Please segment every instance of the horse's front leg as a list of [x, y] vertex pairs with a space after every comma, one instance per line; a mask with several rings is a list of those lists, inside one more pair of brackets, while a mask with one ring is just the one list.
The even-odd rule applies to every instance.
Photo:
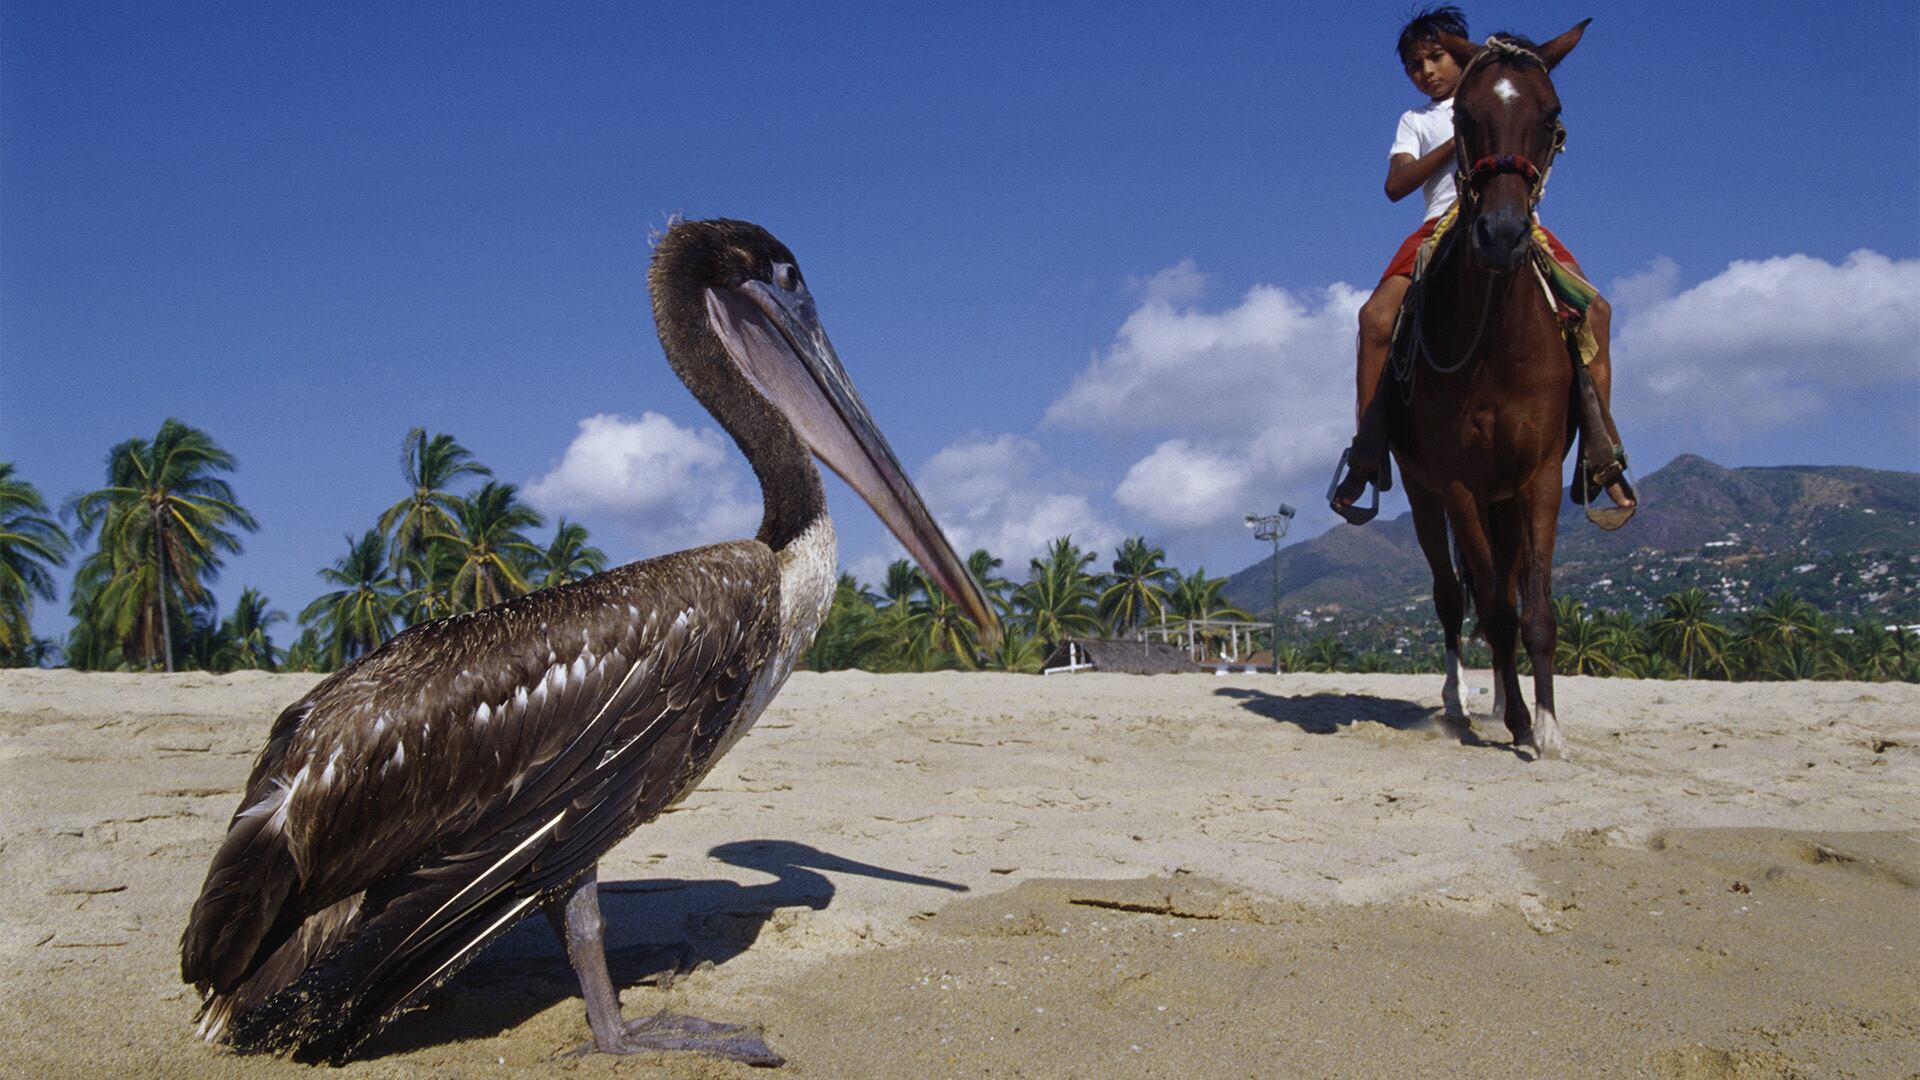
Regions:
[[1483, 514], [1480, 502], [1464, 486], [1456, 485], [1446, 495], [1447, 518], [1467, 572], [1481, 631], [1491, 654], [1494, 696], [1493, 717], [1504, 722], [1517, 743], [1530, 737], [1530, 722], [1518, 688], [1515, 648], [1517, 637], [1517, 613], [1514, 602], [1513, 553], [1518, 548], [1510, 539], [1515, 530], [1501, 515], [1510, 515], [1510, 504], [1495, 504]]
[[1437, 495], [1408, 480], [1406, 490], [1417, 537], [1432, 574], [1434, 608], [1443, 630], [1446, 670], [1442, 693], [1445, 721], [1462, 736], [1471, 731], [1470, 720], [1462, 702], [1461, 657], [1461, 630], [1464, 617], [1464, 597], [1462, 584], [1452, 563], [1444, 504]]
[[1551, 469], [1543, 467], [1515, 499], [1524, 537], [1521, 554], [1520, 579], [1522, 598], [1521, 632], [1533, 669], [1535, 704], [1532, 744], [1540, 758], [1567, 759], [1568, 753], [1555, 708], [1553, 671], [1558, 631], [1552, 601], [1551, 576], [1560, 490], [1560, 472], [1557, 458]]
[[1489, 538], [1493, 567], [1493, 586], [1476, 597], [1489, 593], [1480, 609], [1482, 626], [1493, 658], [1495, 683], [1494, 715], [1502, 719], [1516, 744], [1534, 744], [1533, 721], [1521, 690], [1517, 664], [1520, 624], [1518, 601], [1523, 535], [1517, 500], [1507, 500], [1491, 504], [1488, 512]]

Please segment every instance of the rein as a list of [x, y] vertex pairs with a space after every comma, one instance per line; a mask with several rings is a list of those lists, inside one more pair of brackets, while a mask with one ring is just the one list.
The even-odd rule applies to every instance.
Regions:
[[[1389, 364], [1396, 383], [1400, 386], [1402, 403], [1411, 404], [1418, 362], [1422, 360], [1435, 374], [1446, 375], [1459, 371], [1476, 355], [1488, 324], [1497, 277], [1490, 274], [1474, 338], [1455, 363], [1444, 367], [1438, 362], [1428, 344], [1425, 317], [1426, 280], [1416, 283], [1410, 291], [1409, 299], [1400, 316], [1407, 324], [1403, 329], [1396, 326], [1394, 341], [1406, 341], [1405, 347], [1393, 349], [1389, 357]], [[1432, 263], [1438, 265], [1449, 255], [1459, 233], [1460, 226], [1457, 222], [1442, 243], [1446, 250], [1435, 251]], [[1429, 265], [1427, 273], [1431, 273], [1435, 266]]]

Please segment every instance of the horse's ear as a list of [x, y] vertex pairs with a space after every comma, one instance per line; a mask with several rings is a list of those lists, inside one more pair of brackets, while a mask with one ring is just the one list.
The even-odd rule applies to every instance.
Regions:
[[1436, 40], [1452, 57], [1463, 70], [1479, 51], [1480, 47], [1467, 39], [1441, 30]]
[[1571, 29], [1541, 46], [1538, 53], [1549, 70], [1553, 69], [1579, 42], [1592, 18], [1583, 20]]

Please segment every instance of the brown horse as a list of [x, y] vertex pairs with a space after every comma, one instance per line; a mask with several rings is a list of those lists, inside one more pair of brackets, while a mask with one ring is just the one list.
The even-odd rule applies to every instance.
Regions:
[[[1552, 677], [1556, 635], [1550, 580], [1564, 460], [1573, 442], [1574, 371], [1553, 307], [1534, 268], [1533, 213], [1562, 136], [1559, 101], [1548, 72], [1580, 41], [1586, 22], [1540, 46], [1504, 36], [1482, 46], [1445, 34], [1441, 43], [1464, 68], [1453, 99], [1460, 214], [1428, 269], [1403, 330], [1410, 345], [1395, 358], [1396, 387], [1386, 387], [1389, 442], [1405, 483], [1419, 541], [1434, 575], [1434, 605], [1444, 628], [1447, 668], [1443, 699], [1449, 721], [1465, 723], [1460, 697], [1460, 641], [1466, 579], [1493, 659], [1496, 716], [1540, 757], [1565, 758], [1567, 748], [1555, 714]], [[1537, 716], [1530, 716], [1520, 692], [1515, 639], [1523, 640], [1533, 669]]]

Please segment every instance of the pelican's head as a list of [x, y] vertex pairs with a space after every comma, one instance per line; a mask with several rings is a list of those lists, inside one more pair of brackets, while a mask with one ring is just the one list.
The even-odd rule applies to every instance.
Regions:
[[[812, 295], [791, 250], [764, 229], [750, 222], [720, 219], [677, 222], [658, 243], [649, 277], [662, 346], [679, 376], [744, 447], [777, 443], [763, 428], [785, 424], [807, 449], [841, 476], [870, 506], [937, 585], [955, 600], [990, 644], [1000, 631], [993, 609], [926, 507], [857, 393], [820, 324]], [[762, 462], [754, 461], [764, 487], [771, 479]]]

